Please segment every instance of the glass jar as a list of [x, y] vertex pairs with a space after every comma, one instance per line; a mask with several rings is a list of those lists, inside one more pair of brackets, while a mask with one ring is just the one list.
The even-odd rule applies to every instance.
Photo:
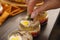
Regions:
[[29, 20], [25, 19], [21, 19], [20, 22], [20, 27], [19, 25], [20, 30], [27, 31], [33, 35], [31, 36], [35, 36], [34, 37], [38, 35], [40, 31], [40, 25], [39, 21], [34, 21], [36, 22]]
[[42, 12], [38, 14], [35, 18], [37, 20], [39, 20], [41, 25], [45, 25], [43, 24], [47, 23], [48, 19], [48, 15], [47, 12]]
[[47, 24], [48, 19], [48, 15], [47, 12], [40, 12], [38, 15], [33, 18], [30, 17], [32, 16], [28, 14], [26, 18], [29, 20], [32, 20], [39, 21], [42, 27], [43, 26], [46, 24]]
[[8, 35], [8, 40], [33, 40], [33, 38], [31, 34], [26, 31], [15, 31], [11, 33]]

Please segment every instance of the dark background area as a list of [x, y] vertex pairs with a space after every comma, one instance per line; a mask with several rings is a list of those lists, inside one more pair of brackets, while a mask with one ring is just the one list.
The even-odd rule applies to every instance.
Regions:
[[50, 35], [49, 40], [60, 40], [60, 12], [59, 15], [56, 21], [54, 26]]

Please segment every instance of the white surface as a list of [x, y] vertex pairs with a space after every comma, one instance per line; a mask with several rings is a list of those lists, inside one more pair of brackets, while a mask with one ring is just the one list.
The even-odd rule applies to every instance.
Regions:
[[[46, 28], [43, 33], [43, 36], [47, 36], [45, 37], [48, 38], [52, 30], [57, 17], [58, 17], [58, 16], [60, 9], [53, 9], [55, 10], [51, 10], [47, 11], [48, 15], [48, 23]], [[48, 40], [47, 38], [46, 40]]]

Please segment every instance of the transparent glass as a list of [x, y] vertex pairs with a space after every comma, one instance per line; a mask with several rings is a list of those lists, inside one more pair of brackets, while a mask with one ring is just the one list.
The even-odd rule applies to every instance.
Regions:
[[8, 35], [8, 40], [29, 40], [27, 39], [32, 40], [33, 40], [33, 38], [31, 34], [26, 31], [15, 31], [11, 33]]
[[[20, 26], [19, 26], [20, 30], [27, 31], [30, 32], [34, 36], [38, 34], [38, 32], [40, 32], [40, 24], [39, 21], [31, 21], [31, 20], [27, 20], [26, 18], [24, 18], [20, 20]], [[24, 25], [24, 23], [23, 23], [24, 21], [28, 21], [29, 22], [26, 27], [26, 25]], [[23, 21], [23, 22], [22, 21]], [[26, 23], [26, 22], [25, 23]], [[23, 24], [22, 23], [23, 23]]]
[[42, 24], [45, 24], [43, 23], [47, 22], [48, 18], [48, 16], [47, 12], [42, 12], [38, 14], [35, 18], [37, 20]]

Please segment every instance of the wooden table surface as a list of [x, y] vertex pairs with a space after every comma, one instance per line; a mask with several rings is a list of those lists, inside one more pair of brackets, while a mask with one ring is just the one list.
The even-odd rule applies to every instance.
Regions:
[[[7, 40], [8, 35], [11, 31], [18, 30], [20, 19], [21, 18], [25, 16], [26, 16], [26, 12], [24, 12], [14, 17], [7, 19], [7, 20], [0, 28], [0, 40]], [[43, 30], [39, 36], [39, 39], [36, 40], [48, 40], [50, 34], [56, 20], [58, 16], [59, 12], [60, 9], [55, 9], [57, 10], [53, 10], [47, 11], [48, 15], [48, 21], [47, 25], [44, 30], [44, 32]]]

